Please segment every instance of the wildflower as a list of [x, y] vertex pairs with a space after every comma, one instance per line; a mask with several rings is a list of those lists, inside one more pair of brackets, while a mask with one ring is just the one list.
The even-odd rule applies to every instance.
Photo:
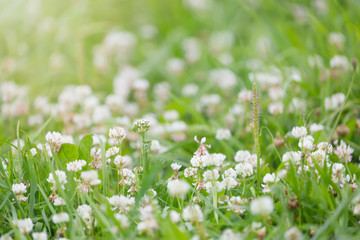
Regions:
[[32, 230], [34, 226], [34, 225], [31, 219], [29, 218], [25, 218], [27, 219], [23, 219], [13, 220], [13, 224], [17, 227], [18, 227], [21, 232], [24, 233], [30, 233]]
[[285, 232], [284, 236], [285, 240], [301, 240], [302, 238], [302, 232], [298, 229], [295, 227], [293, 227], [291, 228]]
[[171, 167], [174, 171], [178, 171], [181, 167], [181, 165], [176, 163], [173, 163], [172, 162]]
[[282, 103], [280, 102], [275, 102], [271, 103], [268, 107], [268, 110], [270, 114], [274, 115], [278, 115], [283, 113], [283, 108], [284, 108]]
[[[64, 189], [64, 184], [66, 184], [67, 183], [66, 174], [65, 172], [60, 170], [56, 170], [55, 173], [62, 188]], [[55, 188], [56, 182], [52, 173], [50, 173], [48, 178], [47, 179], [48, 182], [53, 184]]]
[[237, 173], [243, 177], [251, 176], [254, 172], [253, 167], [251, 164], [247, 163], [241, 163], [237, 164], [235, 168]]
[[198, 169], [196, 168], [189, 167], [185, 169], [184, 172], [184, 176], [188, 178], [189, 177], [196, 176], [197, 172]]
[[200, 88], [195, 84], [188, 84], [184, 86], [182, 90], [182, 95], [185, 97], [194, 96], [198, 92], [198, 88]]
[[119, 153], [120, 149], [117, 147], [113, 147], [109, 148], [106, 152], [106, 158], [109, 158]]
[[77, 172], [81, 170], [83, 166], [87, 165], [85, 160], [75, 160], [75, 161], [67, 163], [67, 170], [70, 172]]
[[207, 155], [209, 154], [207, 148], [211, 148], [211, 145], [207, 145], [205, 144], [206, 140], [206, 139], [207, 138], [203, 137], [200, 142], [197, 138], [197, 135], [196, 137], [195, 135], [194, 140], [201, 145], [199, 147], [194, 154], [196, 156], [200, 156]]
[[219, 140], [227, 140], [231, 138], [231, 133], [229, 129], [218, 129], [216, 132], [216, 139]]
[[52, 220], [55, 224], [57, 224], [65, 222], [69, 222], [69, 215], [67, 213], [63, 212], [53, 215]]
[[133, 130], [139, 134], [141, 135], [147, 132], [150, 128], [150, 123], [149, 121], [144, 119], [139, 119], [141, 120], [137, 120], [134, 124]]
[[230, 169], [225, 170], [224, 174], [222, 176], [223, 178], [232, 177], [230, 178], [235, 178], [237, 177], [237, 173], [236, 172], [233, 168], [228, 168]]
[[190, 188], [189, 184], [185, 181], [181, 180], [173, 180], [168, 183], [167, 187], [170, 195], [174, 197], [175, 196], [179, 197], [179, 198], [183, 199], [189, 190]]
[[227, 210], [231, 210], [235, 212], [235, 213], [242, 214], [245, 212], [245, 208], [244, 206], [247, 202], [247, 200], [245, 199], [243, 199], [239, 196], [233, 196], [229, 199], [228, 204], [229, 202], [229, 209]]
[[34, 240], [47, 240], [48, 238], [47, 233], [45, 232], [35, 232], [31, 234], [33, 235], [32, 236]]
[[321, 143], [317, 144], [317, 149], [320, 149], [324, 151], [328, 154], [332, 154], [333, 152], [333, 147], [330, 143], [326, 142], [319, 142]]
[[320, 131], [324, 129], [324, 126], [320, 124], [313, 123], [310, 127], [310, 133], [313, 134], [315, 132]]
[[311, 136], [310, 135], [300, 138], [298, 145], [300, 148], [306, 150], [304, 151], [312, 150], [314, 147], [314, 138]]
[[243, 103], [247, 103], [251, 101], [251, 99], [252, 91], [245, 89], [244, 89], [238, 94], [238, 98], [239, 102]]
[[222, 184], [225, 189], [229, 190], [236, 187], [238, 184], [238, 183], [234, 177], [225, 177], [227, 178], [223, 178]]
[[85, 222], [87, 227], [90, 228], [93, 221], [92, 212], [92, 210], [90, 206], [86, 204], [83, 204], [78, 207], [76, 211], [84, 222]]
[[296, 164], [300, 163], [301, 157], [301, 152], [299, 151], [296, 152], [294, 151], [290, 152], [286, 152], [282, 157], [282, 161], [284, 162], [288, 162], [291, 161], [295, 164]]
[[36, 148], [31, 148], [30, 151], [31, 155], [34, 156], [38, 153], [37, 152]]
[[26, 199], [28, 198], [23, 195], [26, 193], [27, 189], [25, 184], [24, 183], [21, 183], [17, 184], [13, 184], [12, 186], [12, 190], [16, 196], [18, 201], [20, 202], [28, 200]]
[[241, 233], [233, 233], [235, 232], [231, 229], [225, 229], [219, 239], [220, 240], [239, 240], [243, 239], [241, 235], [239, 234]]
[[354, 149], [347, 145], [346, 144], [343, 140], [341, 140], [340, 145], [337, 146], [334, 152], [339, 158], [342, 162], [351, 162], [352, 158], [352, 154], [354, 151]]
[[190, 205], [184, 208], [183, 213], [183, 219], [186, 221], [193, 222], [191, 223], [198, 222], [202, 222], [204, 219], [204, 217], [201, 209], [199, 205], [195, 204], [194, 205]]
[[342, 93], [337, 93], [329, 97], [325, 98], [325, 109], [328, 110], [335, 110], [341, 107], [345, 101], [345, 95]]
[[307, 131], [306, 127], [294, 127], [292, 130], [292, 134], [295, 138], [299, 138], [304, 137], [307, 135]]
[[57, 196], [54, 200], [55, 201], [53, 201], [55, 206], [62, 206], [66, 204], [64, 199], [61, 197]]
[[95, 170], [88, 170], [90, 171], [85, 171], [81, 173], [81, 177], [84, 181], [85, 182], [92, 186], [95, 186], [100, 184], [102, 180], [98, 179], [98, 172]]
[[231, 70], [227, 69], [213, 69], [215, 70], [211, 70], [209, 78], [214, 84], [224, 90], [226, 90], [230, 89], [235, 86], [237, 82], [237, 78], [236, 76]]
[[126, 132], [124, 128], [120, 127], [115, 127], [109, 130], [109, 136], [115, 144], [119, 144], [124, 140], [126, 136]]
[[339, 55], [335, 55], [334, 57], [330, 59], [330, 64], [331, 68], [335, 69], [339, 69], [345, 71], [349, 70], [350, 65], [348, 60], [346, 56]]
[[267, 196], [264, 196], [260, 197], [251, 201], [250, 205], [250, 209], [251, 213], [256, 215], [261, 214], [262, 214], [266, 215], [271, 213], [274, 209], [274, 205], [273, 200], [271, 197]]
[[106, 199], [108, 199], [110, 205], [114, 206], [114, 210], [118, 209], [120, 212], [121, 213], [128, 213], [133, 205], [135, 204], [135, 198], [122, 195], [115, 195]]
[[55, 153], [59, 151], [63, 143], [63, 139], [62, 135], [58, 132], [48, 132], [45, 137], [46, 141], [51, 147]]
[[128, 222], [128, 217], [126, 215], [118, 213], [117, 213], [113, 216], [115, 216], [116, 220], [120, 222], [120, 224], [123, 229], [127, 229], [130, 225], [129, 220]]
[[250, 155], [251, 155], [249, 151], [244, 150], [241, 150], [237, 151], [235, 156], [234, 159], [237, 162], [245, 162]]

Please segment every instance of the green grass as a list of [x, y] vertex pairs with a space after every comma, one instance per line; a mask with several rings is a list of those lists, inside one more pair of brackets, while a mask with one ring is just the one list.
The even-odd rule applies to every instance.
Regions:
[[[0, 218], [0, 236], [8, 235], [16, 239], [33, 239], [31, 233], [45, 231], [49, 239], [64, 237], [70, 239], [197, 239], [233, 239], [223, 231], [229, 229], [247, 239], [287, 239], [286, 232], [292, 227], [299, 229], [303, 239], [359, 239], [359, 217], [354, 210], [359, 203], [352, 202], [359, 195], [360, 101], [359, 67], [354, 67], [351, 61], [360, 57], [360, 2], [355, 0], [299, 0], [257, 1], [208, 0], [206, 10], [191, 9], [184, 1], [132, 0], [82, 1], [0, 0], [0, 111]], [[206, 170], [218, 169], [221, 181], [226, 170], [237, 167], [234, 157], [240, 149], [257, 155], [251, 176], [243, 177], [238, 170], [234, 187], [213, 192], [198, 188]], [[290, 133], [294, 126], [305, 126], [315, 143], [329, 142], [335, 150], [341, 141], [353, 149], [352, 160], [347, 163], [340, 154], [327, 153], [325, 163], [316, 160], [315, 150], [299, 149], [298, 140]], [[119, 184], [123, 177], [114, 163], [115, 156], [106, 157], [108, 149], [112, 146], [108, 130], [116, 126], [125, 127], [127, 135], [116, 155], [131, 156], [132, 164], [129, 168], [134, 175], [130, 185]], [[227, 157], [221, 166], [212, 165], [197, 169], [197, 178], [185, 176], [185, 168], [195, 166], [190, 162], [199, 146], [193, 139], [196, 135], [200, 139], [206, 136], [209, 154], [220, 153]], [[80, 172], [67, 171], [67, 163], [81, 158], [87, 162], [81, 171], [95, 170], [90, 163], [97, 161], [102, 166], [97, 170], [101, 184], [89, 187], [89, 193], [79, 191], [78, 184], [85, 184]], [[267, 77], [255, 80], [262, 112], [253, 129], [251, 102], [243, 102], [238, 99], [239, 92], [246, 89], [252, 91], [251, 73], [265, 73]], [[106, 38], [113, 32], [131, 32], [136, 40], [129, 52], [111, 49], [107, 52]], [[115, 195], [133, 196], [135, 200], [129, 211], [124, 212], [130, 225], [125, 228], [108, 199]], [[250, 209], [251, 201], [263, 195], [269, 195], [274, 201], [274, 211], [268, 215], [254, 215]], [[132, 81], [129, 94], [124, 97], [118, 93], [128, 87], [123, 81], [117, 90], [113, 82], [129, 65], [139, 73]], [[170, 178], [178, 178], [187, 182], [190, 187], [183, 198], [169, 195], [167, 185]], [[226, 76], [217, 83], [210, 76], [213, 69], [230, 69], [236, 77], [236, 83], [228, 88], [221, 88]], [[53, 148], [46, 149], [46, 133], [56, 131], [73, 140], [62, 144], [59, 151]], [[51, 172], [54, 176], [56, 170], [65, 171], [67, 179], [64, 188], [50, 189], [54, 186], [46, 180]], [[137, 135], [132, 128], [136, 119], [149, 118], [152, 126], [145, 135]], [[188, 221], [184, 208], [198, 203], [204, 221]], [[200, 52], [198, 59], [192, 63], [188, 58], [183, 43], [191, 37], [198, 43], [190, 53]], [[34, 225], [30, 234], [24, 233], [13, 224], [13, 220], [30, 218]], [[269, 183], [269, 192], [263, 192], [264, 175], [274, 173], [281, 175], [283, 169], [288, 173], [274, 183]], [[325, 99], [342, 92], [346, 99], [333, 109], [326, 109]], [[28, 185], [25, 195], [26, 201], [19, 201], [11, 186], [21, 182]], [[345, 56], [348, 62], [348, 69], [332, 68], [329, 62], [337, 55]], [[90, 228], [77, 211], [79, 206], [85, 204], [92, 208]], [[283, 163], [282, 156], [289, 151], [302, 151], [300, 162]], [[168, 69], [168, 59], [177, 58], [183, 61], [183, 69], [177, 74]], [[50, 103], [47, 111], [35, 106], [35, 98], [46, 95]], [[71, 217], [67, 223], [55, 224], [51, 217], [64, 211]], [[230, 34], [233, 43], [223, 45], [214, 36], [222, 32]], [[196, 84], [199, 90], [193, 95], [184, 96], [182, 88], [188, 84]], [[156, 30], [155, 35], [147, 39], [142, 36], [142, 28], [151, 24]], [[232, 137], [222, 140], [216, 137], [217, 129], [230, 129]], [[343, 37], [338, 46], [329, 42], [330, 33], [341, 33]], [[55, 206], [50, 197], [53, 192], [66, 201], [64, 206]], [[312, 67], [308, 59], [313, 56], [320, 56], [323, 66]], [[281, 103], [284, 111], [274, 115], [269, 109], [273, 103]], [[111, 106], [111, 116], [95, 121], [106, 115], [95, 106]], [[176, 110], [180, 117], [169, 121], [163, 114], [170, 110]], [[88, 85], [93, 92], [80, 96], [78, 85]], [[203, 98], [215, 93], [221, 100], [217, 103], [211, 104]], [[144, 82], [136, 88], [133, 82], [138, 79], [146, 79], [149, 85], [143, 92]], [[312, 123], [321, 123], [325, 129], [310, 133]], [[113, 94], [120, 103], [114, 107], [108, 103], [107, 97]], [[99, 69], [94, 63], [99, 56], [105, 59], [104, 69]], [[289, 73], [294, 68], [300, 75], [301, 81], [294, 81]], [[174, 223], [169, 215], [171, 210], [180, 214], [180, 220]], [[163, 149], [151, 149], [151, 140], [158, 140]], [[153, 229], [144, 232], [140, 230], [143, 223], [152, 224]], [[40, 121], [32, 125], [28, 122], [34, 115], [41, 115]], [[172, 163], [182, 164], [181, 170], [175, 172], [171, 168]], [[230, 197], [240, 197], [242, 202], [235, 206]], [[339, 163], [344, 168], [336, 177], [334, 172]], [[348, 127], [343, 135], [337, 127], [342, 124]], [[74, 91], [65, 95], [65, 87], [70, 85]], [[128, 117], [128, 123], [121, 123], [118, 117]], [[88, 96], [99, 100], [92, 106]], [[15, 90], [5, 84], [10, 82], [16, 83]], [[282, 95], [273, 92], [273, 88], [281, 88]], [[53, 56], [59, 56], [60, 62], [57, 67]], [[151, 210], [146, 219], [144, 206]], [[61, 179], [55, 177], [56, 186], [60, 186]], [[298, 200], [298, 206], [290, 206], [294, 199]], [[277, 83], [265, 82], [274, 79], [282, 79]], [[327, 8], [323, 12], [317, 4], [322, 4]], [[283, 144], [276, 145], [275, 140], [283, 139]], [[32, 157], [32, 148], [37, 148], [37, 154]], [[21, 96], [22, 86], [28, 93]], [[208, 179], [208, 187], [216, 182]], [[166, 83], [169, 89], [160, 91]], [[301, 103], [293, 104], [293, 99], [298, 99]], [[260, 65], [254, 67], [254, 59]], [[96, 136], [105, 136], [97, 141]]]

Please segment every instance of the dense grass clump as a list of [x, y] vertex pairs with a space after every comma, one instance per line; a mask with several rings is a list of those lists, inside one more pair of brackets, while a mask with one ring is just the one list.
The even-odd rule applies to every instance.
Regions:
[[86, 1], [0, 0], [0, 101], [0, 239], [219, 239], [223, 240], [242, 239], [360, 239], [360, 219], [359, 160], [360, 144], [360, 93], [358, 58], [360, 54], [360, 0], [263, 1], [204, 0]]

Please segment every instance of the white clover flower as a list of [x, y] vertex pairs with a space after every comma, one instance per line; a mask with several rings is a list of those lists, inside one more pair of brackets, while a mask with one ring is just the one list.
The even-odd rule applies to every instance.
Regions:
[[62, 206], [66, 204], [64, 199], [63, 198], [58, 196], [58, 198], [57, 196], [54, 200], [54, 205], [57, 206]]
[[231, 138], [231, 133], [229, 129], [218, 129], [216, 132], [216, 139], [219, 140], [227, 140]]
[[332, 174], [339, 176], [342, 172], [344, 172], [345, 169], [343, 164], [339, 163], [334, 163], [332, 166]]
[[295, 164], [296, 164], [300, 163], [301, 159], [301, 152], [299, 151], [290, 151], [292, 152], [287, 152], [282, 156], [282, 160], [283, 162], [287, 162], [291, 161]]
[[245, 150], [240, 150], [238, 151], [237, 151], [235, 156], [234, 159], [237, 162], [245, 162], [248, 157], [250, 157], [251, 153], [249, 151]]
[[315, 132], [320, 131], [324, 129], [324, 126], [322, 124], [318, 124], [314, 123], [310, 126], [310, 133], [313, 134]]
[[52, 220], [55, 224], [57, 224], [65, 222], [69, 222], [69, 216], [66, 212], [63, 212], [53, 215]]
[[129, 185], [133, 185], [131, 184], [135, 183], [135, 175], [132, 170], [124, 168], [124, 169], [121, 170], [121, 175], [123, 179], [124, 184]]
[[321, 143], [317, 144], [317, 149], [320, 149], [324, 151], [328, 154], [332, 154], [333, 152], [333, 147], [330, 143], [326, 142], [319, 142]]
[[174, 171], [178, 171], [182, 166], [181, 165], [176, 163], [172, 163], [171, 166], [171, 167]]
[[208, 181], [217, 180], [219, 177], [219, 171], [216, 169], [212, 169], [214, 170], [208, 170], [203, 173], [203, 175], [204, 181]]
[[342, 93], [337, 93], [329, 97], [325, 98], [325, 109], [328, 110], [335, 110], [339, 108], [344, 104], [346, 96]]
[[124, 128], [120, 127], [114, 127], [109, 130], [109, 136], [113, 141], [115, 144], [119, 144], [124, 140], [126, 136], [126, 132]]
[[129, 220], [128, 222], [128, 217], [126, 215], [118, 213], [117, 213], [113, 216], [115, 216], [116, 220], [120, 222], [120, 224], [123, 229], [127, 229], [130, 225]]
[[196, 176], [197, 172], [198, 169], [196, 168], [189, 167], [184, 170], [184, 175], [186, 178], [194, 176]]
[[181, 217], [179, 213], [173, 210], [171, 210], [169, 214], [170, 218], [170, 220], [174, 223], [178, 223], [180, 221]]
[[238, 94], [238, 98], [239, 102], [244, 103], [250, 102], [251, 101], [252, 91], [245, 89], [244, 89]]
[[263, 215], [267, 215], [273, 212], [274, 208], [274, 205], [273, 200], [271, 197], [267, 196], [262, 196], [258, 198], [251, 201], [250, 206], [250, 210], [252, 214], [259, 215], [259, 214]]
[[228, 90], [234, 87], [237, 83], [237, 78], [236, 76], [231, 70], [227, 69], [215, 69], [210, 71], [209, 79], [217, 86], [223, 90]]
[[269, 104], [268, 109], [269, 113], [273, 115], [278, 115], [283, 113], [283, 111], [284, 107], [282, 102], [274, 102]]
[[236, 165], [235, 169], [237, 173], [243, 177], [247, 177], [252, 175], [254, 172], [253, 166], [249, 163], [240, 163]]
[[106, 152], [106, 158], [109, 158], [119, 153], [120, 149], [119, 148], [115, 146], [116, 147], [113, 147], [109, 148]]
[[45, 137], [46, 141], [53, 150], [54, 152], [58, 152], [60, 150], [61, 146], [64, 142], [62, 135], [58, 132], [48, 132]]
[[150, 128], [151, 124], [150, 126], [150, 121], [144, 119], [140, 119], [140, 120], [135, 121], [133, 129], [135, 129], [133, 130], [139, 134], [143, 134], [147, 132]]
[[183, 213], [183, 218], [185, 221], [194, 222], [202, 222], [204, 219], [203, 213], [199, 205], [195, 204], [194, 205], [190, 205], [184, 208]]
[[21, 232], [24, 233], [30, 233], [32, 230], [34, 226], [34, 225], [31, 219], [29, 218], [25, 218], [27, 219], [23, 219], [13, 220], [13, 224], [17, 227], [18, 227]]
[[75, 161], [67, 163], [67, 170], [70, 172], [77, 172], [81, 170], [83, 166], [87, 165], [85, 160], [75, 160]]
[[119, 213], [128, 213], [130, 210], [133, 205], [134, 207], [135, 202], [135, 198], [133, 197], [126, 196], [122, 195], [115, 195], [106, 199], [110, 202], [108, 203], [114, 207], [114, 210], [117, 209], [121, 212]]
[[352, 155], [354, 151], [355, 150], [348, 145], [342, 140], [341, 139], [340, 145], [336, 147], [335, 151], [334, 152], [339, 158], [342, 162], [351, 162], [352, 158]]
[[331, 32], [328, 36], [328, 41], [331, 45], [335, 45], [337, 48], [342, 49], [343, 45], [345, 41], [346, 40], [344, 35], [342, 33], [336, 32]]
[[101, 181], [98, 177], [98, 171], [94, 170], [88, 170], [90, 171], [85, 171], [81, 173], [81, 177], [83, 180], [84, 181], [90, 185], [93, 186], [99, 185], [101, 182]]
[[219, 153], [215, 153], [213, 154], [205, 155], [205, 159], [204, 162], [205, 166], [212, 166], [212, 165], [220, 167], [226, 158], [226, 155]]
[[182, 59], [176, 58], [170, 58], [172, 59], [168, 59], [168, 61], [166, 63], [166, 67], [169, 72], [175, 75], [178, 75], [182, 73], [184, 69], [184, 61]]
[[267, 173], [263, 178], [263, 181], [265, 184], [270, 183], [278, 182], [279, 180], [275, 175], [275, 173], [269, 174], [271, 173]]
[[221, 192], [224, 188], [224, 183], [222, 182], [217, 181], [213, 182], [214, 181], [207, 181], [209, 182], [205, 182], [205, 189], [206, 189], [208, 193], [213, 192]]
[[35, 148], [31, 148], [30, 151], [31, 155], [34, 157], [37, 153], [37, 149]]
[[190, 186], [186, 181], [182, 180], [172, 180], [174, 181], [169, 181], [167, 186], [169, 194], [173, 197], [178, 197], [183, 200], [189, 190], [190, 188]]
[[83, 204], [78, 207], [76, 211], [86, 224], [88, 228], [90, 228], [93, 220], [92, 214], [92, 210], [90, 206], [86, 204]]
[[129, 159], [125, 157], [118, 155], [117, 155], [114, 160], [114, 164], [119, 167], [128, 165], [128, 162], [127, 162]]
[[199, 87], [195, 84], [191, 83], [193, 84], [188, 84], [183, 87], [182, 91], [182, 95], [185, 97], [194, 96], [198, 91]]
[[316, 162], [318, 165], [323, 166], [325, 159], [326, 161], [327, 155], [326, 157], [326, 152], [321, 149], [319, 149], [311, 153], [311, 160]]
[[285, 240], [301, 240], [302, 238], [302, 232], [298, 229], [295, 227], [293, 227], [291, 228], [285, 232], [284, 236]]
[[47, 240], [48, 238], [47, 233], [45, 232], [35, 232], [31, 234], [33, 235], [32, 236], [34, 240]]
[[236, 187], [238, 184], [238, 183], [235, 178], [231, 177], [225, 177], [227, 178], [223, 178], [222, 185], [225, 189], [229, 190]]
[[313, 150], [314, 148], [314, 138], [310, 135], [300, 138], [298, 145], [301, 149], [303, 149], [307, 151], [309, 150]]
[[225, 229], [219, 239], [220, 240], [241, 240], [244, 238], [239, 234], [241, 233], [233, 233], [235, 232], [231, 229]]
[[194, 155], [190, 161], [193, 167], [202, 168], [206, 167], [205, 162], [206, 157], [207, 159], [207, 155], [203, 155], [199, 156], [198, 155]]
[[230, 169], [225, 170], [224, 174], [221, 176], [224, 178], [230, 177], [232, 178], [236, 178], [237, 176], [237, 172], [232, 168], [228, 168]]
[[[67, 183], [66, 174], [65, 172], [60, 170], [56, 170], [55, 173], [62, 188], [64, 188], [64, 184], [66, 184]], [[53, 184], [55, 187], [56, 183], [56, 182], [52, 173], [50, 173], [48, 178], [47, 179], [48, 182]]]
[[26, 193], [27, 189], [25, 185], [26, 184], [20, 183], [18, 184], [13, 184], [12, 187], [12, 191], [13, 191], [15, 195], [22, 195]]
[[353, 213], [355, 215], [360, 215], [360, 204], [358, 204], [354, 206]]
[[292, 134], [295, 138], [299, 138], [304, 137], [307, 135], [307, 131], [306, 127], [294, 127], [292, 130]]
[[346, 71], [350, 69], [350, 64], [346, 56], [339, 55], [335, 55], [334, 57], [330, 59], [330, 64], [331, 68], [342, 69], [340, 70]]

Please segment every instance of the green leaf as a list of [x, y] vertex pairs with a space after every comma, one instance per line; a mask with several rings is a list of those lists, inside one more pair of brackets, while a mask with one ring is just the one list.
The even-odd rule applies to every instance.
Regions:
[[77, 159], [78, 159], [78, 151], [77, 146], [72, 144], [66, 143], [62, 145], [60, 150], [58, 154], [59, 160], [62, 162], [68, 162], [73, 161]]
[[88, 134], [84, 136], [80, 142], [78, 149], [78, 155], [79, 159], [82, 159], [88, 162], [89, 162], [90, 158], [90, 151], [93, 144], [93, 141], [92, 134]]
[[161, 221], [161, 226], [160, 224], [162, 234], [163, 234], [164, 239], [173, 240], [184, 240], [189, 239], [189, 236], [183, 232], [178, 229], [172, 222], [170, 219], [169, 220], [163, 221]]

